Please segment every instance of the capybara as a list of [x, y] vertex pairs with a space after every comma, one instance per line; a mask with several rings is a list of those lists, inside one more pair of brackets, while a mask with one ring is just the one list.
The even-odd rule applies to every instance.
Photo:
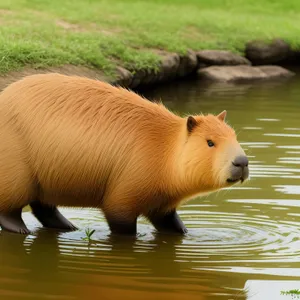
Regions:
[[225, 122], [226, 110], [218, 115], [202, 115], [181, 117], [171, 112], [161, 103], [152, 102], [129, 90], [91, 79], [50, 73], [28, 76], [8, 86], [0, 95], [0, 225], [3, 230], [20, 233], [30, 233], [21, 217], [22, 208], [29, 204], [33, 213], [44, 227], [66, 230], [77, 229], [58, 211], [57, 206], [78, 207], [94, 207], [102, 210], [112, 233], [123, 234], [135, 234], [137, 219], [140, 215], [146, 217], [158, 231], [183, 234], [187, 231], [175, 210], [182, 202], [198, 195], [209, 193], [245, 180], [248, 176], [248, 159], [238, 142], [234, 130]]

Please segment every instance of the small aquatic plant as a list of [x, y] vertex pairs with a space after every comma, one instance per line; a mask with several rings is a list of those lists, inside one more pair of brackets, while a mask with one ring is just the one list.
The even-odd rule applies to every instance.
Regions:
[[86, 240], [90, 241], [92, 236], [95, 232], [94, 228], [92, 231], [90, 228], [87, 228], [85, 231], [86, 237], [82, 238], [85, 240]]
[[281, 291], [281, 295], [292, 295], [294, 299], [295, 298], [298, 298], [296, 299], [300, 298], [300, 291], [299, 289], [295, 289], [293, 290], [285, 291]]

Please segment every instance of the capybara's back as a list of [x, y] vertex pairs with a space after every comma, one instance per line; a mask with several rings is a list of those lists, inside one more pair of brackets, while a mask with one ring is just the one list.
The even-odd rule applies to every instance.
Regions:
[[30, 76], [12, 84], [3, 91], [0, 97], [0, 173], [0, 224], [3, 229], [15, 232], [29, 232], [21, 217], [22, 208], [29, 204], [34, 214], [44, 226], [68, 230], [76, 228], [61, 215], [56, 206], [98, 207], [102, 209], [113, 232], [122, 233], [136, 233], [136, 221], [139, 215], [145, 215], [158, 230], [166, 230], [180, 232], [186, 231], [175, 210], [182, 201], [198, 194], [210, 192], [248, 178], [248, 160], [238, 143], [234, 131], [224, 122], [225, 112], [217, 116], [199, 116], [182, 118], [169, 111], [161, 104], [153, 103], [125, 89], [114, 87], [106, 83], [90, 79], [56, 74]]

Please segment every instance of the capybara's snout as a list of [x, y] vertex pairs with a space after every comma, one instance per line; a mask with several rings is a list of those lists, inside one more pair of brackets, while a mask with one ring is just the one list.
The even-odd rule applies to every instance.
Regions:
[[246, 155], [239, 155], [232, 161], [232, 165], [230, 169], [230, 176], [227, 180], [227, 182], [231, 183], [235, 183], [239, 181], [244, 182], [249, 176], [249, 174], [248, 159]]

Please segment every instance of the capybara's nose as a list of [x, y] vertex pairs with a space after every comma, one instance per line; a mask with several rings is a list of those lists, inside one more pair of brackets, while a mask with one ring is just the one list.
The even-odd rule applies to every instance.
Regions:
[[241, 156], [237, 156], [232, 163], [231, 173], [231, 177], [228, 179], [226, 180], [230, 183], [234, 183], [240, 181], [242, 182], [248, 178], [249, 174], [248, 162], [248, 158], [246, 156], [242, 155]]
[[240, 156], [236, 157], [234, 161], [231, 163], [236, 167], [242, 167], [240, 168], [248, 167], [248, 158], [245, 156]]

